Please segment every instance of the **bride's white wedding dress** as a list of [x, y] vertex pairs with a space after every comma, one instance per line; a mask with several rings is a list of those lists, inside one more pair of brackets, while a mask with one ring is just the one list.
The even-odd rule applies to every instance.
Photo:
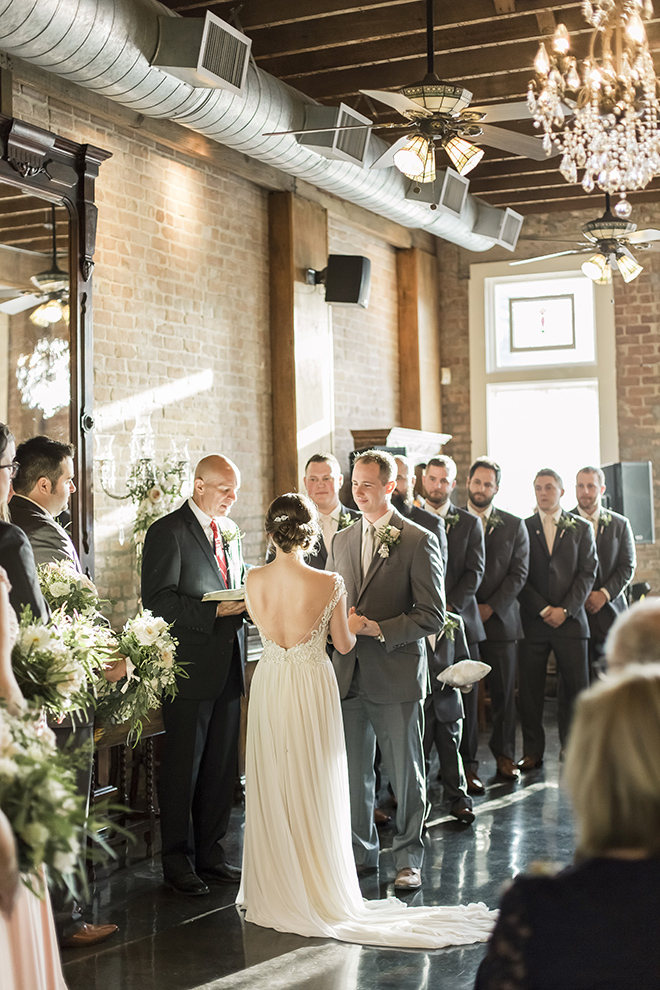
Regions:
[[298, 645], [286, 649], [273, 642], [261, 626], [245, 592], [248, 608], [263, 641], [263, 652], [251, 684], [246, 748], [246, 811], [242, 882], [237, 899], [247, 921], [280, 931], [366, 944], [423, 948], [438, 948], [487, 940], [497, 916], [482, 903], [455, 907], [408, 907], [396, 898], [374, 901], [362, 899], [352, 852], [347, 763], [339, 693], [334, 670], [325, 650], [331, 616], [344, 591], [343, 579], [335, 574], [335, 590], [312, 630]]

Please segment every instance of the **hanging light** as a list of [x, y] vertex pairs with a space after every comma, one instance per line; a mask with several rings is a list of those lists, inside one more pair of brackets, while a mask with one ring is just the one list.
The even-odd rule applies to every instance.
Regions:
[[616, 255], [616, 263], [623, 278], [626, 283], [633, 281], [643, 271], [643, 267], [635, 259], [629, 249], [622, 246]]
[[598, 252], [581, 265], [582, 272], [593, 281], [600, 284], [605, 284], [611, 282], [611, 267], [606, 256]]
[[[563, 24], [556, 28], [551, 52], [542, 43], [534, 63], [536, 76], [528, 85], [528, 105], [536, 126], [544, 132], [543, 145], [549, 154], [554, 144], [562, 154], [560, 172], [569, 183], [578, 183], [578, 170], [583, 170], [581, 184], [587, 193], [597, 186], [611, 195], [644, 188], [660, 170], [660, 105], [657, 80], [642, 18], [653, 17], [652, 0], [592, 0], [583, 4], [583, 14], [593, 29], [588, 57], [581, 60], [582, 76], [578, 71], [578, 61], [570, 53], [570, 40]], [[564, 117], [562, 103], [566, 98], [574, 110], [570, 119]]]
[[425, 165], [428, 155], [430, 142], [428, 138], [421, 134], [417, 134], [410, 137], [408, 141], [395, 153], [393, 160], [395, 165], [401, 172], [409, 177], [416, 176], [424, 172]]
[[30, 321], [37, 326], [45, 328], [60, 321], [66, 316], [68, 317], [68, 306], [64, 306], [60, 300], [56, 298], [47, 300], [31, 312], [29, 316]]
[[454, 137], [443, 141], [442, 146], [459, 174], [464, 176], [473, 169], [480, 161], [484, 154], [483, 149], [459, 137]]

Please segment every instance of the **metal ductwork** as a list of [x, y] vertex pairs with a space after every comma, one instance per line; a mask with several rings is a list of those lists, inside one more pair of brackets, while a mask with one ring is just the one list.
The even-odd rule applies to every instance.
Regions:
[[[407, 227], [419, 228], [473, 251], [485, 251], [493, 246], [493, 239], [472, 232], [478, 214], [474, 200], [468, 195], [459, 219], [405, 199], [407, 180], [396, 168], [369, 170], [348, 163], [328, 160], [299, 144], [293, 136], [264, 137], [264, 132], [302, 128], [305, 107], [314, 101], [250, 64], [243, 93], [237, 96], [226, 91], [195, 88], [149, 64], [158, 46], [158, 17], [176, 16], [155, 0], [0, 0], [0, 49], [146, 116], [173, 120], [220, 143], [302, 179], [337, 196]], [[372, 138], [373, 161], [386, 150], [385, 142]]]

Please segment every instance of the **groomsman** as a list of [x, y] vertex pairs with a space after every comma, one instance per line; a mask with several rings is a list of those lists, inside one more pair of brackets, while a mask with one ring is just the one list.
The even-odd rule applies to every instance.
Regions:
[[335, 652], [333, 657], [341, 698], [347, 749], [354, 853], [359, 872], [378, 868], [379, 842], [374, 817], [375, 795], [374, 757], [378, 743], [397, 798], [396, 831], [391, 848], [397, 872], [394, 886], [409, 890], [421, 886], [421, 869], [424, 853], [422, 831], [426, 808], [426, 794], [422, 745], [423, 703], [429, 685], [425, 637], [441, 632], [444, 620], [441, 562], [437, 540], [427, 531], [405, 519], [390, 505], [397, 472], [393, 458], [383, 451], [373, 450], [360, 453], [354, 462], [352, 478], [353, 495], [363, 521], [335, 534], [327, 567], [340, 573], [347, 584], [348, 605], [369, 619], [353, 650], [344, 656]]
[[484, 576], [476, 596], [487, 639], [478, 644], [482, 660], [492, 667], [488, 682], [491, 700], [493, 728], [489, 745], [496, 761], [498, 775], [513, 781], [521, 775], [515, 763], [515, 745], [516, 723], [515, 690], [518, 640], [523, 636], [517, 597], [526, 582], [529, 564], [529, 536], [523, 520], [494, 506], [493, 501], [499, 489], [502, 468], [494, 461], [483, 456], [474, 461], [469, 470], [467, 485], [468, 497], [467, 510], [479, 518], [484, 529], [486, 562]]
[[306, 563], [318, 569], [325, 569], [332, 540], [335, 534], [351, 525], [360, 518], [360, 513], [341, 504], [339, 494], [344, 482], [338, 460], [331, 453], [316, 453], [309, 458], [305, 467], [305, 474], [303, 480], [306, 492], [318, 508], [322, 535], [314, 552], [306, 558]]
[[[472, 659], [479, 659], [479, 644], [486, 636], [477, 601], [476, 594], [483, 577], [485, 566], [485, 549], [483, 529], [478, 519], [468, 512], [453, 505], [450, 497], [456, 485], [457, 468], [452, 458], [446, 455], [439, 455], [428, 460], [422, 478], [425, 495], [424, 508], [443, 518], [447, 535], [448, 561], [445, 582], [447, 610], [462, 616]], [[483, 795], [486, 789], [478, 776], [478, 691], [474, 687], [471, 692], [463, 695], [465, 714], [461, 750], [467, 781], [468, 794]]]
[[606, 490], [604, 474], [599, 467], [587, 466], [579, 471], [576, 478], [577, 507], [571, 512], [584, 518], [593, 527], [598, 557], [598, 569], [595, 582], [585, 604], [590, 629], [589, 656], [592, 679], [606, 669], [604, 643], [610, 628], [619, 614], [628, 608], [626, 593], [634, 574], [636, 563], [635, 545], [631, 527], [627, 518], [601, 505], [602, 496]]
[[528, 579], [519, 596], [524, 637], [520, 647], [519, 678], [519, 704], [523, 735], [523, 758], [517, 766], [524, 772], [542, 765], [545, 745], [543, 713], [547, 661], [551, 650], [555, 653], [558, 677], [558, 724], [562, 750], [566, 743], [575, 698], [589, 684], [587, 647], [589, 632], [585, 603], [593, 586], [597, 571], [597, 557], [592, 525], [564, 511], [559, 503], [564, 491], [562, 479], [554, 469], [544, 468], [538, 472], [534, 481], [537, 511], [525, 520], [530, 540], [530, 557]]
[[396, 488], [392, 494], [392, 504], [402, 516], [432, 532], [438, 541], [443, 565], [443, 576], [446, 572], [448, 556], [447, 539], [443, 520], [434, 513], [415, 505], [413, 492], [415, 480], [415, 474], [413, 465], [406, 457], [397, 455], [395, 461], [397, 468]]

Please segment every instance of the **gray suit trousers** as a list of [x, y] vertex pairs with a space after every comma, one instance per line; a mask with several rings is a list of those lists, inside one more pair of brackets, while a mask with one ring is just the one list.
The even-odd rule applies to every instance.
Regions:
[[374, 762], [377, 742], [388, 772], [397, 802], [396, 822], [397, 832], [391, 846], [397, 871], [406, 867], [421, 868], [424, 852], [422, 834], [426, 803], [426, 792], [422, 744], [423, 710], [421, 701], [385, 704], [376, 704], [368, 700], [360, 685], [359, 670], [357, 666], [350, 690], [342, 705], [348, 759], [353, 849], [357, 866], [374, 867], [378, 866], [379, 840], [374, 820], [375, 798], [375, 777]]

